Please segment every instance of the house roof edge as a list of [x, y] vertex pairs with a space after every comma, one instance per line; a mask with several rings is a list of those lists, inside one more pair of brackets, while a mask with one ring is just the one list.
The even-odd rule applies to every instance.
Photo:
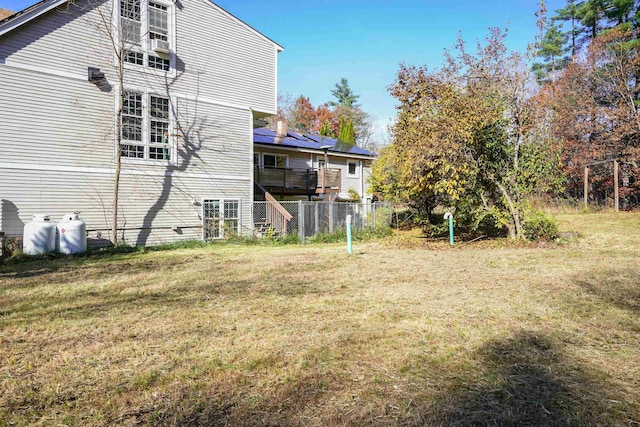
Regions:
[[241, 19], [229, 12], [218, 4], [211, 0], [203, 0], [210, 4], [229, 17], [244, 26], [257, 35], [273, 44], [279, 52], [285, 51], [283, 47], [272, 39], [267, 36], [250, 25]]
[[69, 0], [43, 0], [36, 3], [1, 20], [0, 21], [0, 36], [1, 36], [49, 11], [50, 10], [67, 2]]
[[[54, 8], [60, 6], [70, 0], [43, 0], [34, 4], [3, 19], [0, 19], [0, 36], [32, 20]], [[280, 53], [285, 49], [279, 44], [223, 8], [210, 0], [204, 0], [227, 16], [244, 26], [259, 36], [273, 44]]]

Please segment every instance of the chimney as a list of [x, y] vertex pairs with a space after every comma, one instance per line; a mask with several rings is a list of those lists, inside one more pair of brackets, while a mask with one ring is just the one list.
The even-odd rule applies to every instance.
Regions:
[[276, 136], [273, 141], [277, 144], [282, 144], [287, 135], [287, 125], [285, 121], [277, 121], [277, 127]]

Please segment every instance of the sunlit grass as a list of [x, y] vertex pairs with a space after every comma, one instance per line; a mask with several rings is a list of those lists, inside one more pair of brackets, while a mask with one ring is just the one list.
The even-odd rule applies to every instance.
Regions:
[[415, 234], [356, 244], [353, 256], [347, 256], [344, 244], [293, 246], [211, 246], [90, 258], [46, 260], [0, 267], [0, 425], [130, 425], [134, 424], [181, 425], [627, 425], [640, 420], [640, 215], [632, 213], [560, 214], [561, 231], [579, 232], [577, 242], [539, 245], [486, 240], [450, 247], [446, 241], [428, 241]]

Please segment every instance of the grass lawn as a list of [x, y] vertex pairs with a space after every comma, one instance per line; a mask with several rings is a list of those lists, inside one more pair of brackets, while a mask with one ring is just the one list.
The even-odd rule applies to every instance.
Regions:
[[353, 256], [347, 257], [344, 245], [268, 246], [215, 245], [204, 248], [34, 262], [0, 266], [0, 425], [284, 425], [324, 426], [331, 425], [638, 425], [640, 418], [640, 213], [559, 214], [561, 230], [581, 233], [577, 242], [536, 246], [497, 241], [478, 241], [454, 246], [413, 237], [398, 237], [356, 244]]

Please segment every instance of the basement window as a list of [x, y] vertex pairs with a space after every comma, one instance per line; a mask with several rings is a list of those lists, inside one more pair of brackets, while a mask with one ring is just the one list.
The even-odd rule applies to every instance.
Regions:
[[207, 241], [212, 240], [220, 239], [240, 233], [240, 212], [241, 202], [237, 199], [204, 199], [202, 203], [203, 233], [203, 240]]

